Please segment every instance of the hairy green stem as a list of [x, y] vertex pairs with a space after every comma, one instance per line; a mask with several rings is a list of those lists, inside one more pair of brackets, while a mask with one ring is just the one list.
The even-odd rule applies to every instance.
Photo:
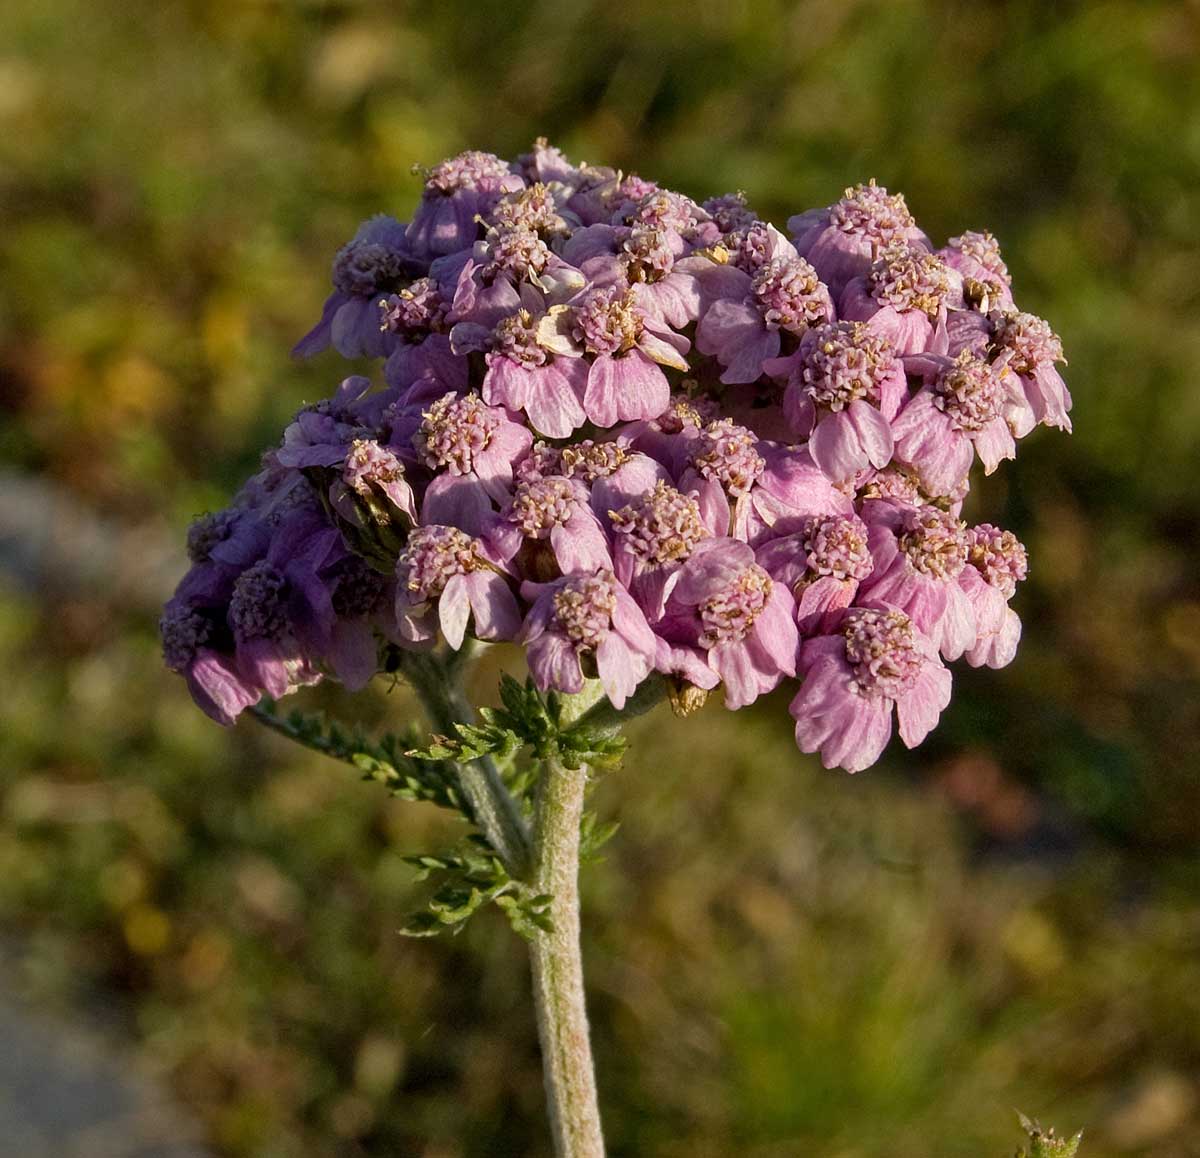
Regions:
[[[506, 787], [494, 762], [489, 756], [459, 765], [460, 788], [471, 809], [475, 822], [512, 877], [525, 880], [530, 870], [531, 858], [531, 842], [527, 826], [517, 803]], [[447, 735], [454, 736], [454, 723], [473, 723], [474, 713], [457, 678], [457, 668], [452, 674], [435, 654], [410, 654], [405, 659], [402, 669], [414, 689], [434, 727]]]
[[658, 674], [651, 674], [628, 699], [622, 709], [616, 709], [607, 698], [601, 698], [573, 721], [579, 727], [590, 728], [603, 732], [615, 732], [625, 722], [650, 711], [669, 695], [670, 685], [667, 678]]
[[537, 791], [534, 826], [532, 889], [553, 897], [549, 911], [552, 929], [535, 933], [530, 944], [534, 996], [550, 1123], [557, 1158], [603, 1158], [604, 1149], [587, 1020], [580, 941], [580, 911], [578, 889], [580, 829], [587, 775], [586, 768], [569, 769], [555, 757], [545, 760]]

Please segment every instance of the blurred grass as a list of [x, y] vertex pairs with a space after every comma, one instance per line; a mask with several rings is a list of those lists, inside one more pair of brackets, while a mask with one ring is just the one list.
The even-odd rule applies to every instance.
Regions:
[[[332, 252], [371, 211], [407, 212], [420, 185], [409, 169], [470, 145], [512, 155], [543, 133], [576, 156], [624, 165], [700, 196], [740, 187], [777, 221], [870, 176], [903, 191], [932, 235], [988, 226], [1001, 237], [1023, 306], [1048, 316], [1064, 338], [1077, 405], [1075, 436], [1038, 433], [1015, 463], [979, 487], [977, 513], [1014, 527], [1030, 545], [1034, 573], [1018, 604], [1027, 630], [1019, 661], [1004, 673], [961, 672], [956, 700], [931, 744], [855, 779], [823, 772], [793, 750], [780, 702], [749, 713], [643, 723], [627, 768], [603, 782], [596, 803], [624, 826], [588, 882], [590, 984], [613, 1155], [855, 1158], [1004, 1154], [1013, 1104], [1087, 1134], [1088, 1158], [1200, 1156], [1200, 486], [1200, 394], [1192, 377], [1200, 343], [1200, 8], [1183, 3], [744, 2], [367, 4], [7, 0], [0, 31], [0, 462], [143, 534], [180, 540], [188, 516], [222, 502], [299, 403], [326, 393], [342, 370], [334, 356], [295, 366], [285, 352], [319, 310]], [[200, 717], [158, 665], [151, 611], [51, 576], [36, 593], [0, 592], [0, 924], [14, 940], [23, 986], [48, 1001], [119, 1000], [142, 1051], [201, 1113], [223, 1155], [541, 1155], [541, 1091], [521, 947], [490, 917], [453, 942], [410, 943], [394, 933], [417, 897], [399, 854], [449, 840], [446, 822], [243, 727], [227, 735]], [[353, 709], [380, 726], [410, 710], [403, 694], [381, 689]]]

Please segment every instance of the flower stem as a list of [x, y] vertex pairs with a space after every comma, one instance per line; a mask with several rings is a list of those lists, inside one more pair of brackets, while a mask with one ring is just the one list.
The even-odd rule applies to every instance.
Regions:
[[530, 942], [534, 995], [551, 1129], [557, 1158], [603, 1158], [604, 1149], [586, 1010], [580, 942], [580, 914], [578, 888], [580, 828], [587, 775], [585, 766], [570, 770], [557, 757], [545, 760], [537, 792], [533, 840], [533, 890], [553, 897], [550, 908], [551, 930], [536, 932]]
[[[506, 787], [493, 760], [486, 757], [459, 765], [459, 784], [477, 826], [501, 860], [512, 877], [524, 880], [530, 871], [531, 855], [528, 829], [517, 803]], [[475, 715], [457, 678], [458, 670], [450, 671], [436, 655], [410, 653], [405, 658], [402, 669], [414, 689], [434, 727], [453, 736], [455, 723], [471, 723]]]

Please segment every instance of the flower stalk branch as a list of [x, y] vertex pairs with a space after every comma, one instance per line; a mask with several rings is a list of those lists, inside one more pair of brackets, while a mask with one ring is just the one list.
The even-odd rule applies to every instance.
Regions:
[[[505, 786], [494, 761], [489, 755], [459, 764], [459, 785], [476, 824], [511, 876], [517, 879], [527, 878], [531, 863], [531, 841], [528, 829], [517, 802]], [[452, 735], [456, 724], [472, 724], [475, 715], [456, 676], [463, 668], [457, 662], [452, 671], [434, 654], [405, 653], [401, 669], [412, 686], [433, 726]]]

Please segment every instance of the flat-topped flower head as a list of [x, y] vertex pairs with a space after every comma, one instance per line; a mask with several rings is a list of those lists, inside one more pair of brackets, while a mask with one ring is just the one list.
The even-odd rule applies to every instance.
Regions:
[[288, 624], [285, 607], [286, 577], [268, 560], [261, 560], [247, 569], [235, 582], [228, 613], [229, 624], [239, 642], [257, 639], [280, 640], [285, 633]]
[[867, 698], [887, 697], [894, 700], [912, 689], [925, 662], [925, 657], [918, 648], [912, 621], [903, 612], [866, 609], [850, 611], [842, 628], [846, 658], [853, 672], [855, 692]]
[[1026, 548], [1012, 532], [987, 523], [968, 528], [967, 534], [967, 562], [979, 572], [990, 585], [999, 589], [1007, 599], [1012, 597], [1019, 582], [1025, 581], [1028, 571], [1028, 560]]
[[768, 326], [796, 333], [802, 332], [808, 327], [831, 319], [833, 308], [828, 291], [811, 265], [802, 258], [782, 258], [773, 260], [759, 268], [753, 275], [752, 289]]
[[989, 314], [993, 346], [1003, 354], [1008, 354], [1007, 364], [1017, 375], [1028, 376], [1034, 374], [1038, 369], [1051, 366], [1057, 362], [1065, 363], [1061, 340], [1044, 319], [1030, 313], [996, 310]]
[[911, 568], [922, 575], [944, 579], [952, 579], [960, 573], [967, 560], [968, 539], [965, 525], [949, 513], [932, 506], [906, 509], [901, 520], [901, 529], [898, 539], [899, 548]]
[[596, 355], [625, 353], [635, 348], [643, 332], [644, 314], [637, 306], [632, 292], [615, 287], [594, 289], [573, 310], [573, 337], [588, 352]]
[[871, 295], [880, 306], [890, 306], [899, 312], [918, 310], [933, 320], [937, 317], [953, 287], [948, 268], [940, 258], [923, 249], [903, 245], [891, 247], [872, 265], [868, 279]]
[[652, 489], [635, 502], [609, 514], [619, 548], [628, 551], [639, 568], [659, 568], [685, 560], [698, 543], [709, 534], [702, 521], [698, 502], [693, 496], [684, 494], [660, 479]]
[[718, 481], [729, 496], [735, 497], [746, 494], [765, 469], [765, 460], [756, 450], [758, 439], [753, 432], [729, 419], [721, 419], [707, 424], [692, 444], [689, 459], [690, 464], [702, 478]]
[[964, 350], [955, 361], [944, 368], [934, 381], [932, 387], [932, 401], [934, 406], [945, 413], [956, 430], [973, 432], [982, 430], [1001, 415], [1007, 395], [1007, 391], [996, 370], [986, 361]]
[[842, 232], [858, 234], [869, 239], [882, 248], [897, 239], [902, 239], [917, 226], [902, 193], [891, 194], [872, 179], [868, 184], [859, 184], [846, 189], [842, 198], [829, 207], [828, 216], [830, 224]]
[[739, 643], [745, 639], [765, 609], [773, 584], [769, 574], [761, 567], [752, 562], [737, 573], [730, 584], [699, 604], [698, 611], [702, 627], [699, 642], [705, 648], [713, 648], [720, 644]]
[[863, 580], [871, 573], [873, 563], [867, 540], [867, 529], [857, 517], [835, 515], [810, 518], [802, 531], [802, 538], [808, 572], [814, 577], [827, 576], [840, 580]]
[[969, 529], [959, 519], [977, 460], [991, 474], [1038, 422], [1069, 428], [1070, 396], [1058, 371], [1063, 345], [1044, 320], [1015, 310], [1010, 272], [991, 233], [966, 230], [938, 249], [918, 227], [903, 197], [871, 182], [789, 220], [789, 236], [757, 216], [740, 192], [698, 202], [639, 176], [570, 160], [541, 140], [514, 162], [472, 149], [423, 172], [424, 190], [408, 225], [382, 214], [365, 222], [336, 257], [322, 318], [296, 349], [384, 359], [382, 389], [362, 374], [347, 378], [331, 399], [303, 408], [230, 509], [198, 520], [187, 535], [192, 566], [162, 618], [163, 652], [204, 710], [225, 724], [264, 694], [278, 696], [329, 675], [359, 688], [401, 649], [521, 636], [537, 687], [576, 693], [595, 675], [618, 708], [654, 668], [690, 703], [723, 682], [727, 707], [741, 708], [799, 671], [805, 681], [792, 705], [800, 747], [853, 770], [873, 761], [890, 733], [895, 707], [904, 743], [913, 744], [933, 726], [950, 690], [942, 659], [999, 667], [1013, 658], [1021, 625], [1008, 603], [1028, 566], [1017, 538], [987, 523]]
[[893, 366], [893, 351], [887, 340], [871, 332], [862, 322], [835, 322], [823, 325], [812, 331], [810, 340], [802, 350], [799, 380], [802, 392], [817, 406], [836, 413], [857, 400], [864, 400], [874, 405], [880, 402], [880, 377]]

